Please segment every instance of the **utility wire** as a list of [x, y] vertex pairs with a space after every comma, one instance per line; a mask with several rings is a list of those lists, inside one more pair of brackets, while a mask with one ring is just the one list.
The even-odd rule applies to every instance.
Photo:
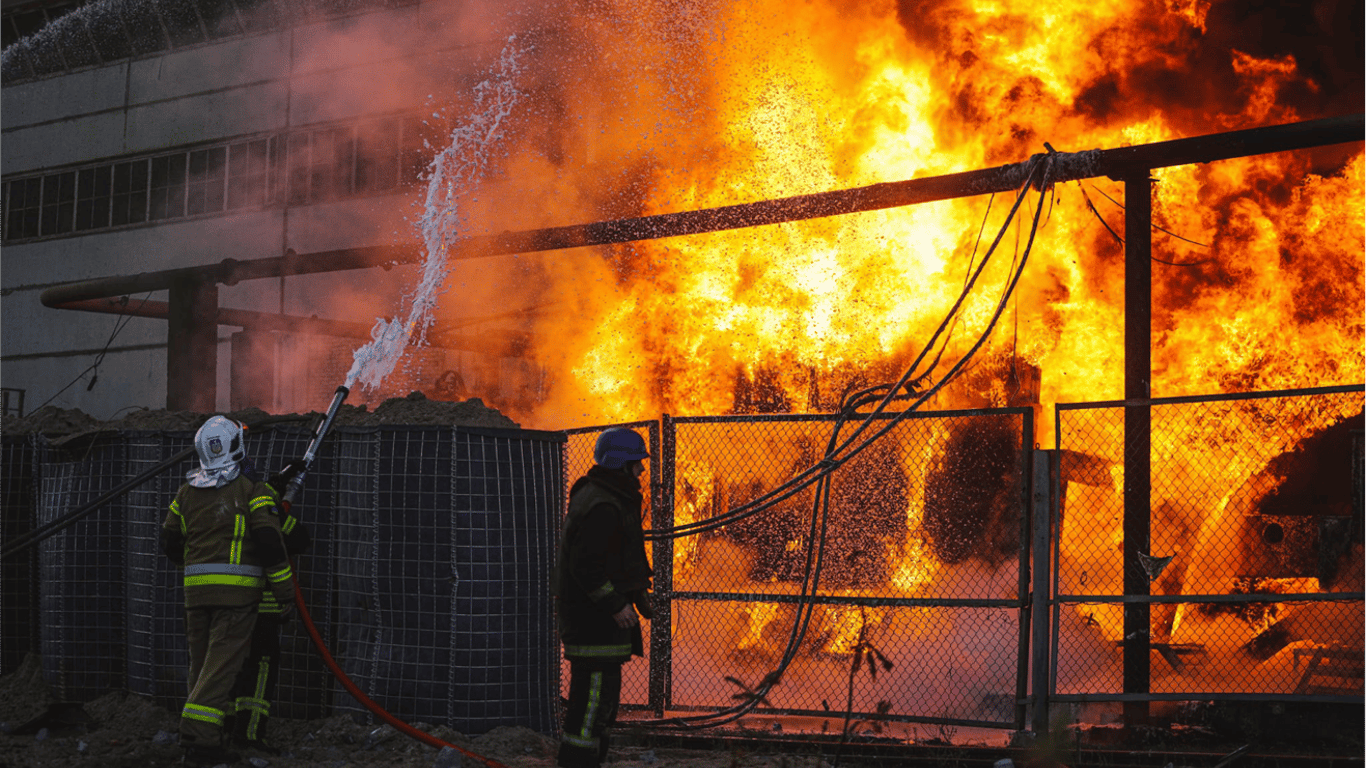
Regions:
[[[850, 449], [841, 458], [836, 458], [879, 413], [875, 413], [865, 418], [853, 435], [840, 442], [838, 433], [845, 421], [854, 415], [859, 404], [885, 387], [875, 387], [847, 396], [831, 434], [824, 459], [805, 472], [821, 469], [812, 481], [816, 484], [802, 587], [798, 596], [798, 613], [778, 667], [767, 674], [742, 703], [708, 714], [648, 721], [641, 724], [691, 729], [713, 727], [734, 721], [755, 708], [781, 680], [806, 634], [813, 614], [823, 560], [829, 519], [829, 500], [833, 470], [881, 437], [951, 380], [986, 341], [1006, 308], [1023, 272], [1034, 242], [1047, 191], [1051, 184], [1052, 161], [1047, 158], [1041, 165], [1040, 197], [1024, 252], [1012, 267], [1012, 276], [991, 320], [974, 345], [934, 387], [892, 418], [883, 428]], [[933, 344], [933, 338], [912, 365], [895, 385], [887, 387], [878, 408], [879, 412], [893, 399], [910, 397], [897, 394]], [[969, 286], [974, 282], [1007, 229], [1028, 189], [1028, 182], [1022, 189], [1011, 213]], [[739, 516], [729, 514], [722, 517], [731, 523], [777, 504], [786, 494]], [[936, 337], [961, 305], [963, 296], [936, 332]], [[1029, 181], [1034, 179], [1036, 168], [1030, 170]], [[707, 526], [706, 531], [720, 526]]]
[[[42, 404], [33, 409], [35, 411], [45, 407], [84, 377], [88, 373], [94, 372], [86, 391], [92, 390], [98, 379], [98, 368], [109, 350], [113, 342], [135, 315], [131, 313], [121, 315], [116, 320], [114, 328], [103, 349], [98, 353], [94, 362], [80, 373], [70, 382]], [[138, 307], [139, 311], [152, 295], [150, 291], [142, 300]], [[129, 296], [122, 296], [122, 304], [126, 307], [129, 301]]]
[[[948, 313], [914, 361], [894, 385], [887, 387], [877, 406], [827, 458], [809, 467], [770, 491], [717, 517], [662, 529], [651, 529], [644, 534], [647, 540], [674, 538], [716, 529], [748, 517], [796, 495], [862, 451], [872, 440], [854, 443], [885, 410], [907, 384], [961, 308], [1004, 237], [1029, 188], [1041, 178], [1040, 189], [1045, 189], [1051, 181], [1052, 158], [1045, 155], [1035, 157], [1030, 161], [1024, 182], [1006, 219], [983, 258]], [[964, 358], [955, 365], [951, 373], [918, 399], [914, 405], [895, 416], [877, 435], [885, 434], [911, 411], [941, 389], [961, 368], [968, 358]], [[1043, 199], [1041, 195], [1029, 241], [1031, 246], [1043, 207]], [[988, 329], [989, 334], [1003, 309], [1003, 303], [999, 305]], [[971, 348], [975, 352], [985, 341], [985, 335]]]
[[[1082, 192], [1090, 210], [1101, 223], [1120, 244], [1124, 244], [1125, 240], [1111, 227], [1098, 210], [1086, 193], [1084, 186], [1081, 186]], [[1214, 257], [1188, 262], [1175, 262], [1159, 258], [1150, 254], [1150, 260], [1170, 266], [1186, 267], [1195, 266], [1213, 261]], [[1208, 245], [1181, 236], [1156, 224], [1150, 222], [1153, 228], [1186, 242], [1202, 247], [1208, 248]], [[1097, 192], [1124, 210], [1124, 206], [1113, 199], [1098, 187], [1092, 185]]]
[[[1209, 245], [1187, 238], [1164, 228], [1152, 222], [1152, 227], [1173, 237], [1191, 244], [1206, 248], [1210, 247]], [[1122, 210], [1126, 210], [1124, 205], [1116, 200], [1093, 183], [1091, 187], [1112, 203], [1119, 207]]]

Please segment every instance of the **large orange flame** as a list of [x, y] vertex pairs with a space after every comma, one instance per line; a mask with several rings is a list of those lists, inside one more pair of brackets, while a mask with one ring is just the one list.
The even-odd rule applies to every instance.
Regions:
[[[773, 2], [722, 4], [686, 78], [691, 123], [649, 158], [655, 183], [639, 195], [639, 214], [706, 207], [960, 171], [1021, 160], [1049, 143], [1061, 150], [1113, 147], [1304, 118], [1279, 97], [1289, 89], [1316, 89], [1289, 55], [1263, 58], [1234, 49], [1215, 60], [1205, 31], [1211, 4], [1069, 3], [1043, 9], [1029, 2], [942, 2], [911, 11], [912, 5]], [[554, 376], [553, 395], [530, 420], [602, 422], [675, 414], [722, 413], [733, 407], [735, 377], [769, 372], [794, 410], [815, 410], [810, 379], [903, 365], [946, 313], [963, 282], [981, 230], [998, 227], [1007, 201], [980, 198], [620, 247], [607, 265], [566, 258], [552, 285], [570, 308], [537, 327], [538, 357]], [[1155, 171], [1154, 222], [1176, 236], [1156, 232], [1154, 274], [1155, 396], [1353, 382], [1362, 380], [1362, 158], [1359, 151], [1343, 165], [1316, 176], [1311, 154], [1281, 154]], [[1040, 367], [1044, 403], [1122, 396], [1123, 252], [1091, 209], [1122, 231], [1123, 185], [1103, 179], [1060, 185], [1005, 326], [992, 343]], [[632, 88], [622, 107], [677, 115], [678, 76], [652, 57], [673, 49], [613, 45], [616, 60], [607, 82]], [[947, 357], [962, 353], [985, 324], [1018, 245], [1014, 232], [966, 310]], [[624, 15], [635, 27], [611, 31], [632, 41], [672, 17], [658, 8]], [[641, 146], [613, 147], [631, 137], [604, 113], [600, 152], [638, 156]], [[1159, 94], [1179, 77], [1194, 83], [1162, 104]], [[1200, 77], [1232, 84], [1217, 94]]]

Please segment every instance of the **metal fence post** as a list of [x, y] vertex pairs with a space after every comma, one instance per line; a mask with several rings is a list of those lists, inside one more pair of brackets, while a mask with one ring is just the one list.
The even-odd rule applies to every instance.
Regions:
[[1049, 697], [1052, 681], [1050, 675], [1049, 611], [1050, 583], [1052, 575], [1050, 533], [1057, 496], [1053, 483], [1059, 452], [1051, 450], [1034, 450], [1032, 466], [1032, 500], [1030, 511], [1032, 526], [1032, 606], [1030, 612], [1031, 645], [1030, 643], [1033, 718], [1031, 727], [1037, 737], [1041, 737], [1049, 731]]
[[[653, 604], [655, 616], [651, 624], [649, 692], [649, 706], [657, 717], [663, 717], [672, 697], [672, 609], [673, 541], [670, 537], [653, 540], [654, 599]], [[652, 527], [658, 530], [671, 528], [674, 524], [674, 494], [675, 422], [669, 414], [662, 414], [659, 427], [651, 427], [652, 452], [655, 457], [654, 468], [658, 480], [653, 490]]]
[[[1124, 178], [1125, 190], [1125, 399], [1132, 402], [1151, 398], [1151, 206], [1152, 181], [1148, 168]], [[1141, 556], [1149, 554], [1151, 518], [1151, 410], [1147, 402], [1125, 408], [1123, 551], [1124, 596], [1129, 599], [1150, 595], [1150, 581], [1141, 562]], [[1123, 691], [1127, 694], [1149, 694], [1150, 676], [1150, 606], [1149, 602], [1125, 602], [1123, 625]], [[1124, 703], [1125, 727], [1148, 724], [1149, 708], [1146, 699]]]
[[1015, 730], [1024, 730], [1026, 723], [1029, 698], [1029, 688], [1031, 633], [1035, 613], [1030, 601], [1031, 591], [1031, 524], [1034, 518], [1032, 497], [1036, 487], [1032, 480], [1036, 458], [1033, 448], [1034, 423], [1034, 411], [1026, 411], [1022, 416], [1020, 456], [1019, 509], [1020, 514], [1019, 535], [1019, 548], [1017, 556], [1018, 582], [1016, 590], [1019, 600], [1018, 612], [1019, 636], [1017, 650]]

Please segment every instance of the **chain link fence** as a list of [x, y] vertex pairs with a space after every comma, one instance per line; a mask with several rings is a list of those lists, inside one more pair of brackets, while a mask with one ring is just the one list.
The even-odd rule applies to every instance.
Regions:
[[[1032, 409], [914, 413], [833, 473], [828, 503], [813, 526], [816, 498], [812, 486], [760, 512], [704, 533], [653, 542], [657, 612], [647, 663], [625, 665], [622, 707], [656, 714], [720, 710], [750, 695], [795, 642], [795, 654], [778, 685], [758, 705], [755, 712], [831, 718], [848, 711], [856, 719], [1018, 728], [1024, 715], [1028, 629], [1028, 487]], [[764, 494], [822, 459], [837, 418], [826, 414], [675, 418], [621, 425], [660, 431], [650, 468], [650, 526], [659, 529], [709, 520]], [[590, 465], [593, 441], [606, 426], [571, 432], [564, 461], [570, 483]], [[802, 604], [814, 604], [806, 633], [794, 632]], [[814, 576], [819, 587], [803, 596], [802, 584]], [[854, 668], [856, 654], [878, 661]]]
[[[633, 721], [723, 709], [751, 697], [791, 647], [793, 660], [753, 713], [863, 721], [1024, 728], [1028, 703], [1231, 699], [1360, 702], [1363, 682], [1362, 386], [1242, 395], [1057, 406], [1055, 451], [1032, 451], [1033, 409], [912, 413], [832, 474], [828, 504], [817, 506], [813, 485], [757, 513], [694, 535], [652, 541], [657, 618], [647, 624], [647, 659], [624, 667], [623, 708]], [[600, 427], [545, 433], [434, 427], [337, 428], [297, 502], [315, 543], [296, 567], [313, 616], [343, 667], [366, 693], [405, 718], [478, 726], [491, 701], [503, 708], [491, 717], [553, 731], [557, 650], [550, 621], [548, 579], [569, 486], [589, 468]], [[122, 687], [174, 708], [183, 700], [185, 659], [178, 573], [159, 553], [155, 540], [168, 502], [194, 460], [188, 459], [4, 564], [4, 660], [10, 671], [21, 648], [41, 649], [45, 675], [60, 698], [79, 700]], [[646, 526], [658, 530], [716, 519], [820, 462], [837, 421], [826, 414], [671, 418], [628, 424], [648, 440]], [[190, 433], [138, 432], [59, 441], [33, 437], [4, 440], [5, 536], [22, 536], [190, 447]], [[361, 709], [326, 674], [302, 631], [286, 631], [277, 714], [301, 718]], [[311, 434], [300, 425], [277, 425], [248, 433], [249, 452], [261, 467], [274, 468], [301, 454]], [[1147, 487], [1125, 473], [1149, 443]], [[808, 605], [811, 619], [804, 633], [793, 630]], [[1051, 470], [1052, 496], [1039, 490]]]
[[[1294, 697], [1301, 700], [1360, 701], [1363, 680], [1362, 447], [1362, 387], [1345, 387], [1227, 396], [1157, 400], [1138, 405], [1115, 402], [1057, 406], [1059, 470], [1055, 536], [1053, 700], [1178, 700]], [[1125, 505], [1126, 492], [1150, 495], [1146, 509]], [[1143, 442], [1144, 424], [1152, 439], [1148, 458], [1134, 453]], [[1126, 468], [1150, 466], [1146, 477], [1125, 478]]]

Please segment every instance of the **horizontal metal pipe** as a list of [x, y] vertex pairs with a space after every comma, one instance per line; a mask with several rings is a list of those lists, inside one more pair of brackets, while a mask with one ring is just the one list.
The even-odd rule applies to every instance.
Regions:
[[[312, 334], [367, 340], [372, 339], [371, 326], [364, 323], [219, 307], [216, 314], [217, 325], [239, 327], [249, 330]], [[487, 330], [476, 335], [460, 334], [439, 328], [429, 330], [423, 343], [431, 346], [474, 351], [486, 351], [490, 349], [522, 349], [530, 342], [529, 335], [521, 332], [502, 330]], [[169, 315], [169, 303], [149, 300], [127, 301], [125, 296], [72, 301], [61, 304], [63, 309], [136, 316], [154, 319], [167, 319]], [[415, 345], [420, 341], [415, 338], [409, 341]]]
[[[1028, 162], [960, 173], [692, 211], [466, 238], [453, 245], [449, 258], [460, 259], [614, 244], [752, 227], [1010, 191], [1025, 184]], [[1058, 154], [1053, 181], [1058, 182], [1108, 176], [1126, 176], [1144, 170], [1359, 141], [1366, 135], [1366, 116], [1358, 114], [1112, 149]], [[40, 295], [43, 305], [61, 308], [74, 301], [169, 289], [176, 280], [203, 280], [231, 285], [243, 280], [418, 263], [423, 255], [420, 244], [403, 244], [280, 256], [246, 261], [227, 259], [217, 264], [77, 282], [51, 287]]]
[[63, 307], [72, 302], [164, 290], [181, 281], [202, 281], [233, 285], [242, 280], [269, 278], [366, 268], [382, 267], [419, 262], [423, 253], [417, 245], [399, 245], [347, 249], [307, 254], [297, 254], [290, 250], [282, 256], [243, 261], [226, 259], [215, 264], [73, 282], [48, 288], [41, 295], [42, 304], [51, 307]]

